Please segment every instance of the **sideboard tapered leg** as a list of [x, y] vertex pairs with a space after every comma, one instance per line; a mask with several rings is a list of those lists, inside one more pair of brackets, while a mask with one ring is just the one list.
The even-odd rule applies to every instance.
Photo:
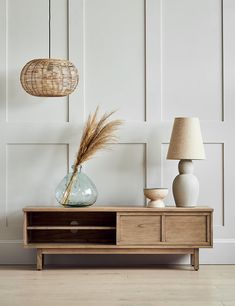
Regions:
[[194, 266], [194, 254], [190, 254], [190, 262], [191, 266]]
[[37, 270], [42, 270], [43, 262], [43, 257], [42, 250], [41, 249], [37, 249]]
[[198, 248], [194, 250], [194, 270], [197, 271], [199, 270], [199, 249]]

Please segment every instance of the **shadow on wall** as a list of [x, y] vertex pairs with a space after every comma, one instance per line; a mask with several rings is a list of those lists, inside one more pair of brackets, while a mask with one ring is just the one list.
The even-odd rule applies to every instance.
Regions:
[[161, 264], [189, 264], [189, 256], [185, 255], [135, 255], [113, 255], [112, 256], [106, 255], [55, 255], [57, 256], [49, 255], [45, 256], [45, 264], [52, 265], [62, 265], [67, 267], [71, 266], [82, 267], [119, 267], [146, 267]]

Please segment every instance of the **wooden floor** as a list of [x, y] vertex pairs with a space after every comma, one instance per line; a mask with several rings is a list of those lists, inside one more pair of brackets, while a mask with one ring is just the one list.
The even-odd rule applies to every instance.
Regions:
[[68, 268], [51, 268], [40, 271], [35, 271], [33, 267], [18, 266], [14, 267], [0, 266], [0, 305], [21, 306], [54, 306], [67, 306], [71, 305], [84, 306], [96, 305], [101, 306], [123, 305], [134, 306], [165, 305], [170, 306], [235, 306], [235, 266], [228, 265], [206, 266], [201, 265], [200, 270], [196, 272], [185, 266], [166, 266], [147, 268]]

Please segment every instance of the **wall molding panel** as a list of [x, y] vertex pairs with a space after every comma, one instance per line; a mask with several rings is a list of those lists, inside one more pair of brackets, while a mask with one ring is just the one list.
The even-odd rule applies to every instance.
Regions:
[[[118, 109], [115, 118], [124, 118], [125, 122], [119, 132], [119, 142], [113, 146], [112, 151], [100, 153], [83, 167], [97, 185], [100, 195], [96, 205], [118, 204], [123, 205], [144, 205], [143, 187], [168, 187], [171, 191], [167, 201], [169, 205], [173, 205], [171, 190], [172, 180], [177, 173], [177, 161], [166, 161], [166, 152], [170, 137], [174, 116], [199, 116], [208, 159], [195, 162], [195, 170], [201, 184], [200, 205], [211, 205], [215, 209], [214, 232], [215, 248], [201, 251], [202, 263], [235, 263], [235, 258], [230, 255], [235, 253], [234, 200], [234, 186], [235, 176], [232, 166], [235, 154], [235, 146], [232, 139], [235, 129], [234, 121], [235, 107], [235, 43], [234, 38], [235, 16], [235, 5], [234, 0], [83, 0], [52, 0], [51, 46], [52, 56], [68, 58], [78, 67], [80, 79], [78, 89], [68, 98], [38, 98], [27, 95], [20, 86], [19, 73], [25, 63], [34, 57], [46, 57], [48, 53], [48, 0], [0, 0], [0, 112], [0, 246], [3, 251], [0, 255], [0, 263], [34, 263], [35, 252], [22, 249], [22, 207], [27, 205], [56, 204], [54, 193], [55, 186], [69, 170], [76, 154], [84, 122], [88, 114], [99, 104], [102, 112]], [[183, 256], [140, 256], [138, 260], [144, 263], [187, 263], [189, 258]], [[104, 256], [101, 263], [112, 262], [112, 257]], [[79, 262], [85, 265], [86, 258], [79, 255]], [[57, 263], [53, 256], [48, 256], [48, 262]], [[131, 262], [122, 257], [120, 263]], [[28, 30], [22, 20], [27, 19]], [[71, 262], [77, 263], [78, 259], [74, 257]], [[105, 186], [111, 181], [109, 191]]]
[[[190, 1], [180, 0], [174, 1], [166, 0], [161, 2], [162, 8], [162, 86], [163, 120], [171, 120], [179, 115], [184, 116], [196, 116], [204, 120], [223, 121], [223, 52], [223, 0], [206, 0]], [[205, 103], [207, 106], [205, 110]]]

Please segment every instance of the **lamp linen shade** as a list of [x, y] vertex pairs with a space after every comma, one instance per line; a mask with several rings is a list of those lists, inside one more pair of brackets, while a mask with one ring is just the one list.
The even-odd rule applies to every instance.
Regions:
[[199, 118], [186, 117], [184, 118], [175, 118], [169, 146], [167, 157], [167, 159], [172, 159], [176, 160], [189, 159], [189, 160], [196, 159], [205, 159], [205, 155], [202, 137], [201, 132]]

